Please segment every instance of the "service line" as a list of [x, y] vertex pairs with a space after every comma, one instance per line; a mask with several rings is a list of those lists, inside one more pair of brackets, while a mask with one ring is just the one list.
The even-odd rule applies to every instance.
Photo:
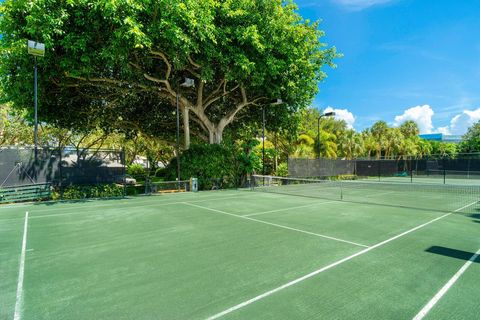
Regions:
[[236, 305], [218, 313], [207, 318], [207, 320], [212, 320], [217, 319], [237, 310], [263, 299], [275, 293], [308, 279], [337, 266], [354, 258], [362, 255], [368, 252], [413, 232], [442, 219], [454, 213], [462, 210], [478, 202], [476, 201], [469, 204], [422, 224], [406, 231], [393, 237], [378, 243], [340, 260], [312, 272], [282, 285], [250, 299]]

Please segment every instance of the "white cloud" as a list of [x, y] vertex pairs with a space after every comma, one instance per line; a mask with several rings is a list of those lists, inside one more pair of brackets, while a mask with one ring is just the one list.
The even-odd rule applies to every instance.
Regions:
[[449, 126], [445, 126], [443, 127], [438, 127], [436, 131], [439, 133], [441, 133], [445, 135], [450, 135], [450, 131]]
[[405, 110], [403, 114], [395, 117], [394, 126], [398, 126], [405, 121], [412, 120], [416, 122], [420, 130], [420, 133], [432, 133], [433, 128], [432, 119], [434, 112], [429, 105], [425, 105], [421, 106], [417, 106]]
[[353, 129], [353, 125], [356, 119], [354, 115], [347, 109], [335, 109], [331, 107], [327, 107], [324, 112], [335, 112], [335, 119], [342, 120], [343, 120], [347, 123], [347, 127], [351, 129]]
[[462, 135], [466, 133], [468, 128], [480, 120], [480, 108], [473, 110], [465, 110], [461, 113], [454, 116], [451, 120], [449, 126], [438, 128], [438, 131], [442, 133], [456, 135]]
[[391, 0], [330, 0], [333, 2], [337, 4], [339, 4], [349, 9], [354, 10], [362, 10], [369, 7], [380, 4], [384, 4], [393, 1]]

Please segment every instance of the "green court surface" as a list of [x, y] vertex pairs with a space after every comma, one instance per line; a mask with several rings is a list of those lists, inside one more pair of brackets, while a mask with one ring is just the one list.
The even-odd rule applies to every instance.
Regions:
[[[480, 258], [474, 255], [480, 250], [480, 210], [476, 201], [449, 211], [343, 201], [243, 190], [230, 190], [93, 201], [0, 206], [0, 319], [146, 319], [415, 319], [477, 319], [480, 312], [479, 295]], [[401, 195], [387, 191], [382, 196], [386, 198]], [[443, 201], [422, 197], [418, 201]]]

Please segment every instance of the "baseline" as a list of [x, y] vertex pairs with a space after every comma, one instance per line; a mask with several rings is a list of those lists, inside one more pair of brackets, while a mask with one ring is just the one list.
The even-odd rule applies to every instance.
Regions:
[[360, 251], [345, 258], [339, 260], [331, 264], [316, 270], [312, 272], [271, 290], [245, 301], [225, 310], [207, 318], [206, 320], [212, 320], [217, 319], [237, 310], [263, 299], [275, 293], [308, 279], [337, 266], [354, 258], [362, 255], [370, 251], [420, 229], [444, 218], [449, 216], [454, 213], [462, 210], [478, 202], [474, 200], [474, 202], [438, 217], [395, 236]]
[[[39, 219], [47, 217], [63, 216], [68, 215], [74, 215], [81, 214], [85, 215], [85, 212], [80, 212], [69, 212], [54, 214], [49, 214], [34, 216], [30, 217], [30, 219]], [[158, 203], [140, 204], [141, 207], [164, 206], [179, 204], [182, 204], [186, 201], [176, 201], [174, 202], [166, 202], [168, 203], [162, 202]], [[215, 198], [211, 198], [199, 200], [193, 200], [188, 202], [204, 202], [220, 200], [227, 199], [237, 198], [240, 196], [238, 195], [234, 196]], [[49, 211], [51, 210], [41, 209], [34, 212], [42, 212]], [[95, 209], [99, 207], [104, 207], [102, 204], [91, 208]], [[64, 210], [67, 208], [53, 208], [56, 210]], [[139, 206], [139, 204], [128, 203], [134, 205], [131, 207]], [[124, 206], [126, 203], [122, 203]], [[77, 207], [73, 209], [78, 209]], [[239, 195], [242, 196], [244, 195]]]

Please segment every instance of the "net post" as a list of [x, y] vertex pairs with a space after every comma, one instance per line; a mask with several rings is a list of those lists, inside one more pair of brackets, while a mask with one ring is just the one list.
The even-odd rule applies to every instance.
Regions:
[[340, 200], [343, 200], [343, 185], [341, 179], [340, 182]]

